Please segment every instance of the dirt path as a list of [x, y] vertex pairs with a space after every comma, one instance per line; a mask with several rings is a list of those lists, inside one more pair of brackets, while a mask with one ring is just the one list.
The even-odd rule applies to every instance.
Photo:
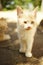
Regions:
[[0, 65], [43, 65], [43, 33], [39, 30], [37, 30], [35, 37], [33, 48], [32, 53], [33, 53], [33, 57], [31, 58], [26, 58], [24, 54], [20, 54], [18, 50], [19, 48], [19, 43], [17, 35], [17, 32], [15, 31], [16, 27], [16, 23], [8, 23], [9, 29], [9, 31], [7, 32], [11, 37], [11, 39], [9, 40], [4, 41], [0, 42]]

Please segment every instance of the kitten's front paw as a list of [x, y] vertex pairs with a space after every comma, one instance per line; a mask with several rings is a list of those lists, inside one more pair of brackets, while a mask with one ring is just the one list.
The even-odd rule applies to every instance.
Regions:
[[25, 56], [28, 57], [32, 57], [32, 53], [30, 52], [26, 52]]

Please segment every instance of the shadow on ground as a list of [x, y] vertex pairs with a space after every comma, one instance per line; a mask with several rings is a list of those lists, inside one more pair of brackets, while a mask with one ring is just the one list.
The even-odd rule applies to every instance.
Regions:
[[33, 47], [32, 54], [33, 52], [33, 57], [31, 58], [26, 58], [24, 54], [20, 54], [18, 50], [19, 48], [19, 43], [17, 35], [16, 28], [16, 26], [17, 28], [16, 23], [11, 23], [13, 22], [9, 23], [8, 24], [9, 29], [7, 33], [8, 34], [9, 34], [11, 38], [10, 40], [2, 41], [0, 43], [0, 65], [43, 65], [43, 33], [38, 29], [36, 33]]

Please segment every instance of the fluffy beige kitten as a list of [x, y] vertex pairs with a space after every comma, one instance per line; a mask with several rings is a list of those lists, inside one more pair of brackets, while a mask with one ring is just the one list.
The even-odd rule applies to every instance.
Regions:
[[23, 11], [21, 7], [17, 7], [17, 11], [18, 21], [17, 23], [18, 35], [20, 43], [20, 47], [19, 51], [23, 53], [25, 53], [26, 57], [32, 57], [32, 51], [31, 53], [33, 44], [35, 33], [37, 29], [38, 23], [37, 25], [36, 18], [37, 12], [37, 8], [35, 8], [32, 12], [28, 12], [28, 13]]

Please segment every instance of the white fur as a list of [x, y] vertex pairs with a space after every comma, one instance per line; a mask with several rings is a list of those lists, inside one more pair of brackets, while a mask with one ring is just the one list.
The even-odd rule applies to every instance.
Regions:
[[[30, 17], [28, 18], [28, 16], [26, 15], [23, 12], [22, 17], [19, 17], [19, 16], [21, 16], [21, 13], [18, 13], [18, 10], [17, 10], [17, 13], [18, 13], [18, 22], [17, 22], [17, 28], [18, 28], [18, 37], [19, 37], [19, 41], [20, 41], [20, 49], [19, 50], [21, 52], [25, 53], [26, 57], [32, 57], [32, 46], [33, 46], [33, 42], [34, 42], [34, 36], [35, 36], [35, 33], [37, 29], [37, 26], [38, 26], [37, 22], [36, 22], [36, 17], [33, 17], [34, 14], [37, 14], [35, 13], [33, 14], [33, 15], [32, 14], [31, 15], [33, 17], [32, 20], [30, 19]], [[31, 21], [34, 21], [34, 23], [33, 24], [31, 24]], [[27, 28], [30, 27], [31, 29], [28, 30]], [[24, 23], [24, 21], [27, 21], [27, 23]], [[19, 9], [19, 8], [18, 8]], [[21, 11], [21, 10], [20, 11]], [[30, 15], [29, 15], [30, 16]]]

